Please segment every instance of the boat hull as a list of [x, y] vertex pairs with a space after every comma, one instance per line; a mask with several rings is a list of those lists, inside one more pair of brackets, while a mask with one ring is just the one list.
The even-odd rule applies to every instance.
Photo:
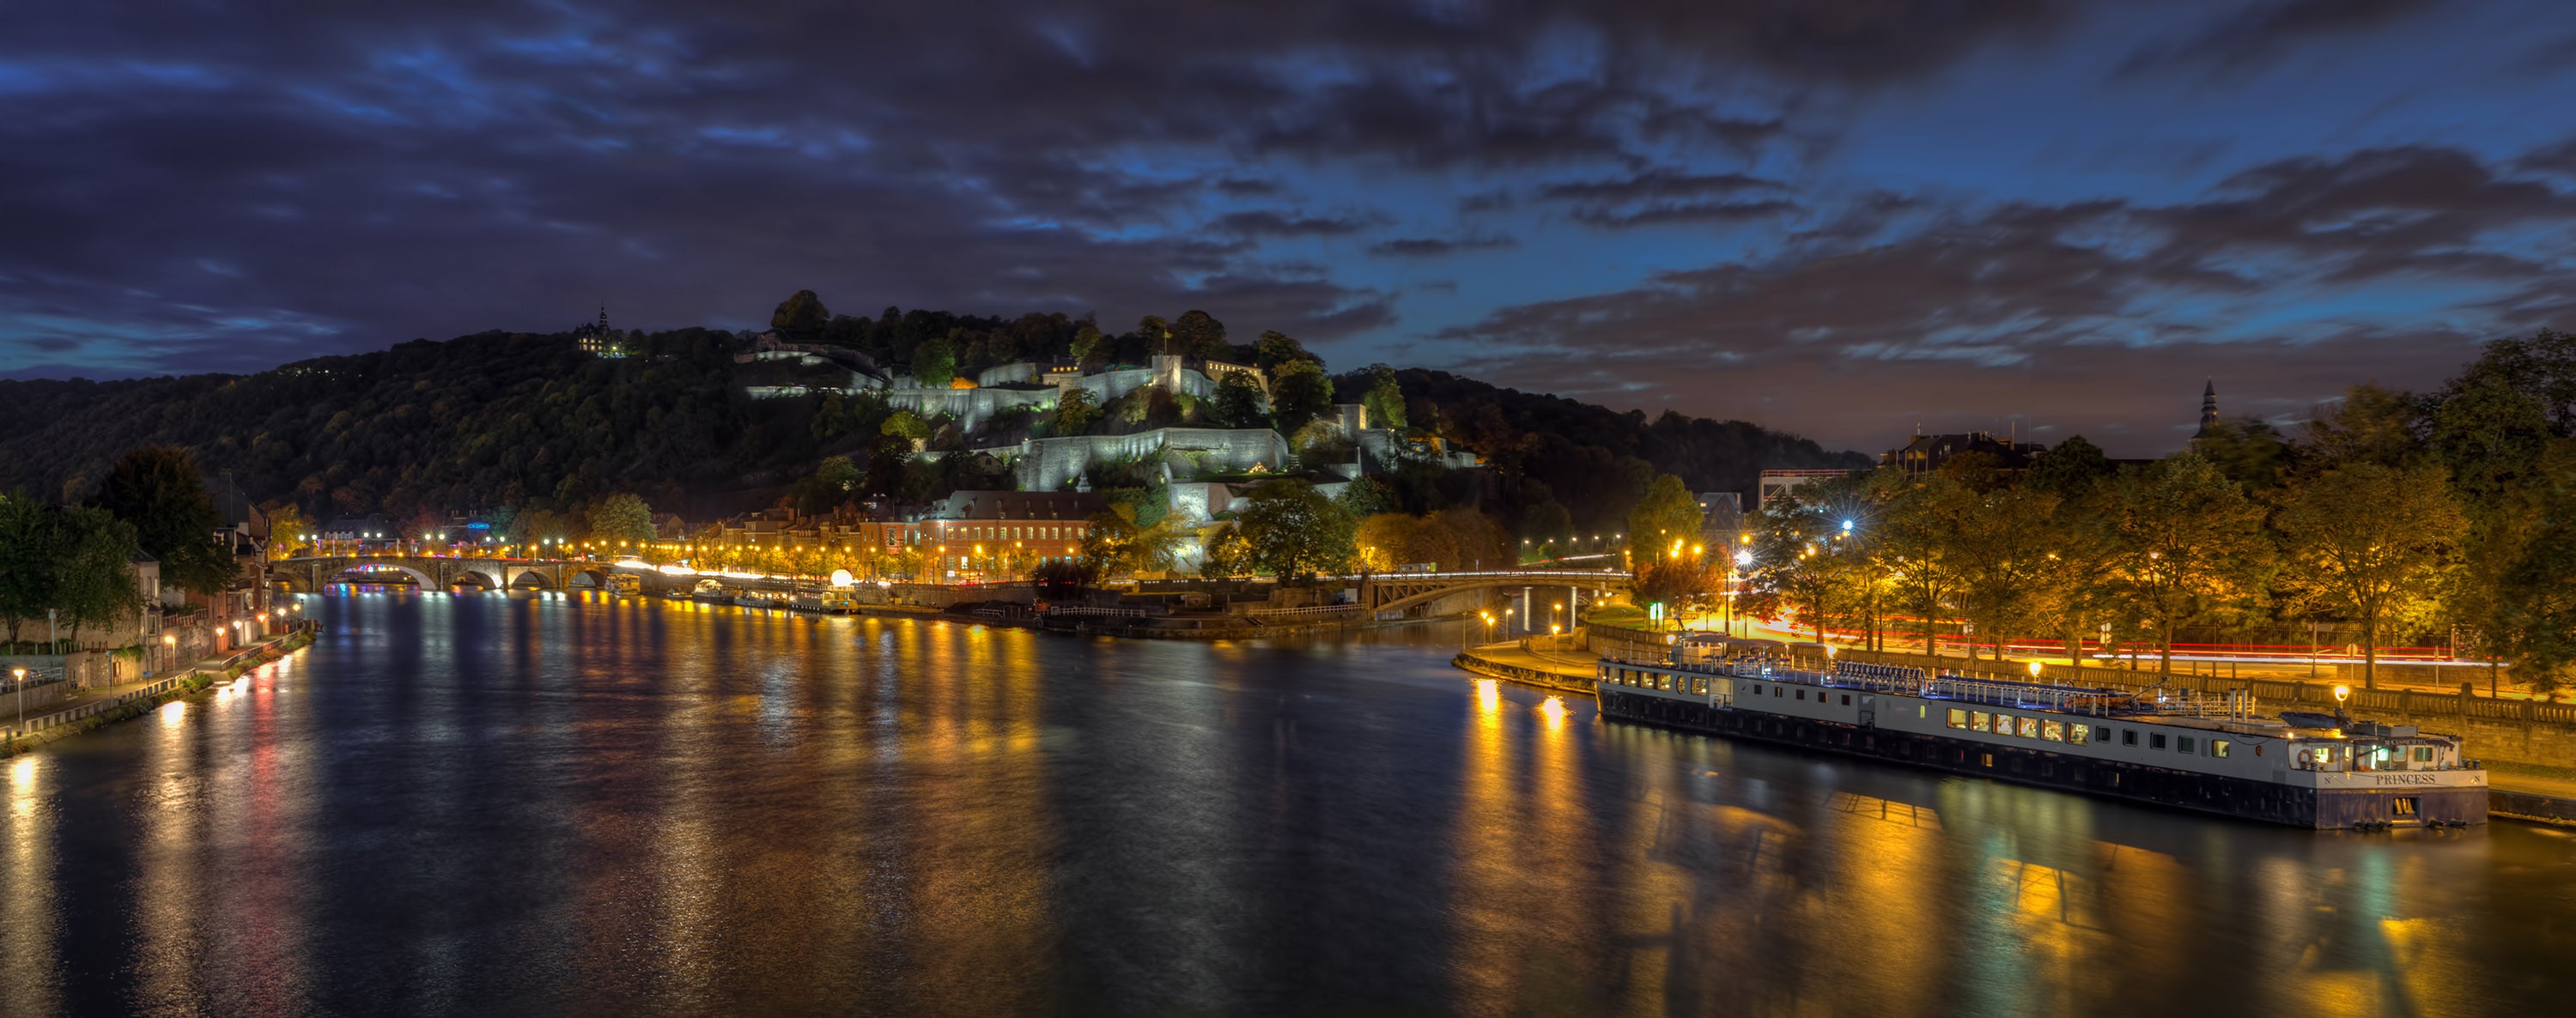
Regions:
[[1733, 709], [1603, 688], [1595, 693], [1603, 716], [1619, 720], [1778, 745], [1831, 752], [2016, 783], [2305, 828], [2328, 829], [2485, 823], [2487, 819], [2487, 791], [2483, 786], [2320, 789], [2072, 756], [2035, 748], [1975, 742], [1910, 732]]

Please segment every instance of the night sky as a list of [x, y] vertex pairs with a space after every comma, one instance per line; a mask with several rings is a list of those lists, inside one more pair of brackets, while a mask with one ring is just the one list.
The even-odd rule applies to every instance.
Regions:
[[1874, 453], [1914, 429], [2016, 428], [2047, 442], [2080, 431], [2122, 456], [2163, 453], [2190, 433], [2203, 379], [2215, 378], [2228, 410], [2290, 422], [2355, 381], [2433, 388], [2487, 339], [2576, 324], [2576, 3], [2307, 0], [2271, 4], [1784, 0], [1647, 3], [880, 3], [819, 12], [766, 3], [15, 2], [0, 5], [0, 374], [16, 377], [234, 371], [487, 329], [562, 330], [608, 307], [622, 327], [758, 327], [789, 291], [815, 288], [835, 311], [1094, 312], [1107, 327], [1204, 307], [1240, 338], [1279, 328], [1346, 368], [1386, 360], [1619, 406], [1744, 418]]

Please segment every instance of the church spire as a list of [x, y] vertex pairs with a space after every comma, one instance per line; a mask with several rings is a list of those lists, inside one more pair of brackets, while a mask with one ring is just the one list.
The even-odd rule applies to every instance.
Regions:
[[2207, 438], [2219, 424], [2219, 413], [2213, 378], [2205, 384], [2203, 400], [2201, 408], [2199, 429], [2194, 438]]

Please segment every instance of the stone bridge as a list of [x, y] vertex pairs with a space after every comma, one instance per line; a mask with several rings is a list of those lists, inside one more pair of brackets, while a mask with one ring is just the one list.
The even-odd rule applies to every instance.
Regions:
[[1379, 574], [1362, 578], [1360, 603], [1370, 613], [1401, 612], [1462, 592], [1482, 589], [1531, 590], [1534, 604], [1558, 592], [1624, 593], [1631, 589], [1632, 577], [1627, 572], [1611, 571], [1543, 570], [1505, 570], [1468, 572]]
[[610, 574], [620, 572], [641, 576], [647, 590], [662, 586], [662, 575], [651, 570], [621, 569], [605, 562], [565, 560], [411, 556], [391, 555], [327, 556], [282, 559], [270, 563], [271, 577], [295, 592], [313, 592], [354, 572], [399, 572], [408, 574], [424, 590], [446, 590], [459, 583], [474, 583], [492, 590], [507, 590], [529, 581], [529, 586], [559, 590], [582, 586], [606, 588]]

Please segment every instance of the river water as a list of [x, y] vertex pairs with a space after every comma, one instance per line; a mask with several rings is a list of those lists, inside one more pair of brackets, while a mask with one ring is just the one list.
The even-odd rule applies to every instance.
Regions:
[[583, 595], [422, 595], [363, 591], [308, 599], [324, 630], [315, 646], [212, 695], [9, 761], [0, 851], [0, 1015], [663, 1014], [2265, 1015], [2269, 1016], [2565, 1014], [2576, 983], [2576, 837], [2512, 824], [2446, 835], [2340, 835], [2281, 830], [1606, 723], [1585, 703], [1472, 680], [1446, 667], [1455, 629], [1381, 630], [1358, 642], [1214, 645], [1083, 640], [947, 623], [809, 617]]

